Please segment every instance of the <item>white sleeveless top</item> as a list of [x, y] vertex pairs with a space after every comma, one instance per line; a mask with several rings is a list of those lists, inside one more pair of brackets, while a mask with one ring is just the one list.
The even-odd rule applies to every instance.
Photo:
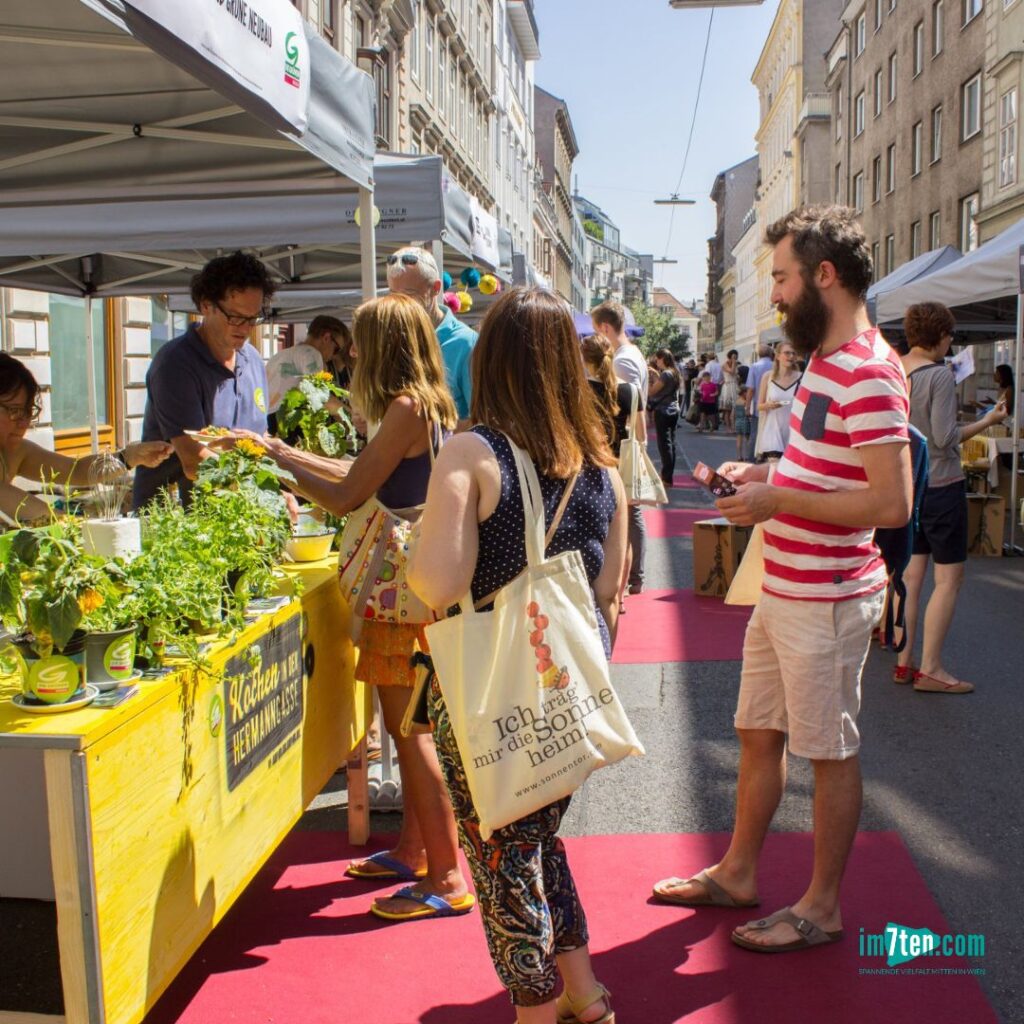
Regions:
[[757, 455], [766, 452], [785, 452], [789, 437], [792, 402], [797, 392], [800, 376], [787, 387], [782, 387], [776, 380], [769, 380], [765, 400], [785, 403], [781, 407], [760, 413], [760, 421], [757, 445]]

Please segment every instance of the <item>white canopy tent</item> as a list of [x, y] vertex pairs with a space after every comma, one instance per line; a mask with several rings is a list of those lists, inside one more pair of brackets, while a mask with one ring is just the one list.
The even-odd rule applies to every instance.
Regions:
[[[363, 292], [371, 295], [376, 285], [373, 215], [374, 87], [371, 79], [327, 45], [285, 0], [268, 0], [265, 10], [293, 31], [274, 34], [275, 45], [288, 45], [309, 93], [298, 128], [257, 87], [230, 73], [124, 0], [48, 0], [44, 3], [5, 4], [0, 12], [0, 59], [5, 81], [0, 107], [0, 284], [86, 296], [87, 345], [92, 347], [90, 301], [95, 296], [164, 292], [175, 280], [179, 286], [205, 262], [204, 244], [214, 250], [231, 243], [219, 226], [231, 216], [241, 238], [250, 229], [247, 218], [296, 196], [321, 203], [319, 211], [359, 207], [361, 226], [355, 229], [350, 248]], [[302, 242], [279, 235], [262, 240], [277, 247], [269, 261], [283, 281], [291, 281], [308, 250]], [[202, 0], [175, 0], [175, 18], [194, 8], [196, 21], [211, 15]], [[95, 448], [95, 385], [91, 354], [87, 361]]]
[[918, 280], [947, 266], [961, 258], [961, 253], [954, 247], [948, 245], [925, 253], [897, 267], [894, 271], [877, 281], [868, 290], [866, 299], [869, 315], [874, 323], [878, 323], [877, 311], [879, 298], [905, 285]]
[[1024, 327], [1024, 219], [988, 242], [944, 268], [880, 296], [878, 303], [878, 320], [880, 324], [902, 318], [907, 306], [924, 301], [938, 301], [948, 306], [956, 318], [958, 331], [964, 331], [976, 341], [1015, 336], [1014, 361], [1015, 398], [1011, 480], [1011, 551], [1015, 547], [1018, 506], [1018, 472], [1020, 449], [1020, 430], [1022, 425], [1020, 388]]

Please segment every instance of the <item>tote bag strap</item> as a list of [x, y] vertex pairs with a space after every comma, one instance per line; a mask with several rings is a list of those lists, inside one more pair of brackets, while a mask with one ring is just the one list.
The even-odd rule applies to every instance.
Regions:
[[631, 441], [636, 435], [636, 418], [638, 414], [639, 406], [639, 387], [633, 384], [629, 384], [631, 395], [631, 411], [627, 427], [627, 436]]

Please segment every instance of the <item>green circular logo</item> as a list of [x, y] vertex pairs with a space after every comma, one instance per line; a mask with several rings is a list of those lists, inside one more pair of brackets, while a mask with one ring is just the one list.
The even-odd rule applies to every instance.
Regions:
[[208, 716], [208, 723], [211, 736], [215, 737], [219, 736], [223, 721], [223, 714], [224, 710], [223, 703], [221, 696], [215, 693], [211, 698]]
[[297, 65], [299, 54], [299, 48], [295, 41], [296, 37], [296, 32], [290, 32], [286, 34], [285, 43], [285, 52], [288, 62], [293, 65]]
[[126, 678], [132, 674], [134, 663], [136, 643], [136, 636], [134, 632], [126, 636], [116, 639], [109, 644], [104, 652], [103, 663], [108, 675], [116, 679]]
[[31, 693], [40, 700], [46, 703], [63, 703], [80, 687], [82, 675], [81, 667], [69, 658], [61, 655], [53, 655], [29, 663], [28, 682]]

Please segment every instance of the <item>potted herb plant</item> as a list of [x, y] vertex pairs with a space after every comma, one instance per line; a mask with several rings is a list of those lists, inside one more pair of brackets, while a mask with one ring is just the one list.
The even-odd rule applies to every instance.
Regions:
[[354, 449], [355, 432], [347, 408], [349, 393], [338, 386], [329, 372], [322, 371], [302, 377], [297, 385], [286, 392], [277, 411], [277, 426], [279, 437], [286, 438], [297, 437], [296, 445], [306, 451], [334, 458], [340, 458]]

